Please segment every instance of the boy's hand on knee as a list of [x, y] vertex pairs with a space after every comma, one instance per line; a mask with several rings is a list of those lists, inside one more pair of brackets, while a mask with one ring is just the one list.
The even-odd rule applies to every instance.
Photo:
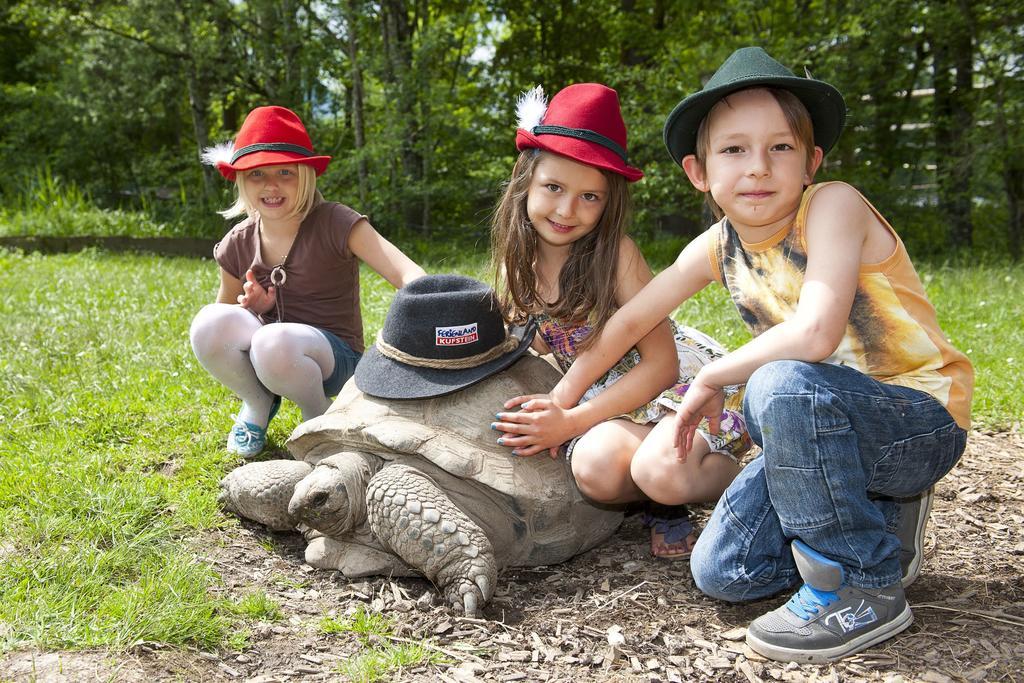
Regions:
[[701, 382], [699, 373], [688, 387], [676, 416], [676, 427], [674, 440], [678, 461], [686, 462], [687, 455], [692, 449], [697, 428], [703, 419], [707, 417], [710, 434], [718, 434], [720, 430], [721, 415], [724, 409], [725, 396], [723, 389]]

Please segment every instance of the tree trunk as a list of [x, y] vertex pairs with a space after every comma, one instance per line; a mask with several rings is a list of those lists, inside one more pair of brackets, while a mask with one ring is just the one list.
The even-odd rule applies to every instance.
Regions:
[[[184, 66], [189, 100], [189, 108], [197, 149], [197, 160], [202, 154], [204, 149], [209, 146], [209, 105], [210, 95], [208, 87], [199, 74], [199, 67], [194, 58], [186, 57], [180, 62]], [[202, 164], [204, 201], [211, 207], [216, 201], [217, 195], [216, 181], [214, 175], [217, 171], [209, 165]], [[195, 51], [192, 42], [192, 33], [188, 8], [180, 4], [178, 6], [182, 22], [181, 31], [186, 49], [185, 55], [193, 55]]]
[[1024, 231], [1022, 231], [1022, 199], [1024, 195], [1024, 169], [1017, 160], [1007, 160], [1007, 167], [1004, 172], [1004, 183], [1007, 195], [1008, 209], [1007, 240], [1008, 253], [1013, 261], [1020, 261], [1022, 254], [1022, 240], [1024, 240]]
[[386, 76], [397, 104], [397, 124], [391, 127], [397, 131], [402, 176], [399, 180], [400, 186], [392, 195], [401, 203], [400, 210], [407, 227], [421, 228], [422, 213], [417, 201], [416, 194], [422, 183], [422, 160], [418, 151], [419, 127], [416, 114], [414, 85], [412, 81], [412, 35], [415, 29], [404, 0], [384, 0], [381, 5], [382, 26], [387, 63]]
[[935, 22], [931, 35], [934, 64], [934, 86], [935, 148], [938, 182], [938, 203], [947, 222], [947, 235], [950, 246], [955, 250], [967, 249], [972, 245], [973, 227], [971, 215], [973, 164], [969, 138], [974, 119], [973, 96], [973, 44], [968, 2], [961, 0], [954, 7], [952, 3], [936, 8]]
[[350, 75], [352, 83], [352, 100], [351, 113], [354, 138], [355, 153], [357, 158], [358, 190], [361, 207], [365, 206], [367, 201], [368, 185], [368, 174], [364, 150], [365, 146], [364, 102], [363, 77], [359, 57], [357, 30], [358, 11], [354, 0], [347, 0], [345, 7], [347, 29], [347, 49], [350, 67]]

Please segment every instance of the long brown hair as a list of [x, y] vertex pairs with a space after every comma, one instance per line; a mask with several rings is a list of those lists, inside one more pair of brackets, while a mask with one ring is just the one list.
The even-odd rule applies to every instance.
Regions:
[[535, 149], [521, 151], [492, 217], [491, 242], [492, 267], [502, 312], [508, 320], [522, 322], [529, 314], [542, 312], [555, 319], [574, 323], [588, 321], [593, 330], [578, 348], [584, 349], [595, 340], [615, 309], [616, 272], [621, 241], [626, 233], [631, 216], [631, 200], [626, 179], [619, 174], [600, 169], [608, 182], [607, 204], [594, 230], [570, 245], [570, 253], [558, 276], [559, 298], [548, 305], [539, 295], [535, 273], [538, 237], [527, 216], [527, 196], [534, 171], [544, 152]]

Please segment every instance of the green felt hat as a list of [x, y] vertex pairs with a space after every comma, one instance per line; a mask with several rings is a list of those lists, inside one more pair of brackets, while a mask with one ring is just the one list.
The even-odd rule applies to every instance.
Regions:
[[685, 156], [695, 153], [697, 132], [701, 122], [717, 102], [735, 91], [753, 87], [767, 87], [787, 90], [797, 96], [809, 111], [813, 125], [815, 145], [827, 152], [838, 139], [846, 119], [846, 107], [843, 97], [835, 87], [823, 81], [795, 76], [793, 72], [774, 59], [759, 47], [744, 47], [733, 52], [699, 92], [690, 95], [681, 101], [668, 116], [664, 129], [664, 142], [677, 166]]

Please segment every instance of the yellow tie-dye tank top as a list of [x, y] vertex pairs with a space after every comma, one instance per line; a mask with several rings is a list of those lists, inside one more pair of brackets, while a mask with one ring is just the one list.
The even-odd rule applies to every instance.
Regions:
[[[858, 285], [845, 335], [835, 352], [825, 362], [850, 366], [880, 381], [925, 391], [943, 404], [962, 428], [969, 428], [974, 373], [968, 358], [949, 343], [939, 326], [936, 315], [899, 236], [863, 195], [862, 199], [894, 237], [897, 245], [893, 253], [880, 263], [860, 265]], [[805, 223], [811, 196], [828, 182], [806, 188], [795, 222], [762, 242], [744, 244], [726, 218], [709, 229], [709, 258], [716, 279], [726, 287], [742, 318], [754, 336], [794, 316], [806, 268]]]

